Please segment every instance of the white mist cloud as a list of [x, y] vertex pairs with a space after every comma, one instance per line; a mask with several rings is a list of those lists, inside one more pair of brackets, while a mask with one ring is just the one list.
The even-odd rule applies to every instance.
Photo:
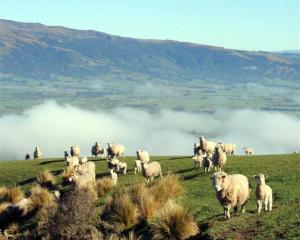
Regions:
[[239, 154], [244, 146], [252, 146], [257, 154], [272, 153], [288, 153], [300, 150], [300, 120], [294, 117], [280, 113], [249, 110], [228, 111], [220, 110], [213, 114], [206, 114], [179, 112], [168, 110], [162, 110], [156, 114], [151, 114], [146, 111], [128, 108], [116, 109], [109, 112], [105, 111], [90, 111], [81, 109], [68, 105], [59, 105], [54, 102], [45, 102], [26, 111], [21, 115], [8, 115], [0, 117], [1, 131], [1, 148], [0, 159], [23, 159], [27, 152], [32, 153], [35, 146], [39, 146], [45, 157], [53, 157], [62, 156], [64, 151], [69, 149], [71, 145], [79, 145], [83, 155], [89, 156], [91, 147], [94, 142], [99, 141], [102, 145], [108, 142], [120, 143], [125, 145], [127, 155], [133, 155], [137, 149], [146, 149], [153, 155], [176, 155], [191, 154], [193, 143], [197, 141], [201, 134], [217, 142], [233, 142], [237, 144]]

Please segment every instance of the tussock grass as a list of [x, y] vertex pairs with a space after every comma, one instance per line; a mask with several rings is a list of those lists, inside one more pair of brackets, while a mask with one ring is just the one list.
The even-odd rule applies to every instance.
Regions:
[[52, 188], [54, 186], [55, 182], [55, 178], [51, 172], [47, 169], [46, 169], [41, 172], [40, 173], [36, 178], [37, 179], [37, 183], [43, 187], [50, 188]]
[[113, 180], [109, 177], [105, 177], [103, 178], [102, 178], [96, 181], [96, 190], [99, 197], [104, 195], [109, 192], [115, 187], [114, 184]]
[[74, 173], [75, 172], [73, 167], [66, 167], [68, 168], [64, 168], [62, 175], [63, 181], [63, 183], [69, 183], [68, 179], [69, 181], [69, 179]]
[[161, 206], [165, 203], [170, 199], [178, 198], [179, 196], [183, 195], [184, 191], [179, 179], [179, 177], [175, 175], [169, 174], [161, 179], [160, 181], [151, 186], [150, 187], [150, 192], [153, 196], [156, 203], [161, 205]]
[[0, 215], [4, 212], [6, 211], [7, 207], [11, 205], [11, 203], [7, 202], [3, 202], [1, 203], [0, 204]]
[[122, 231], [129, 228], [133, 227], [138, 222], [139, 216], [139, 212], [137, 207], [133, 202], [131, 198], [128, 193], [128, 189], [126, 188], [117, 188], [113, 193], [111, 198], [109, 198], [104, 207], [104, 209], [101, 215], [101, 218], [105, 221], [114, 226], [116, 230]]
[[177, 204], [169, 200], [165, 205], [153, 218], [150, 223], [150, 230], [153, 235], [153, 240], [163, 240], [167, 239], [174, 240], [182, 240], [190, 238], [188, 237], [194, 236], [199, 233], [199, 229], [196, 222], [192, 216], [187, 211]]
[[32, 205], [35, 209], [40, 210], [44, 208], [52, 208], [56, 206], [56, 203], [54, 195], [47, 190], [47, 189], [42, 187], [38, 185], [36, 185], [31, 189], [31, 193], [30, 198]]
[[8, 188], [3, 197], [3, 200], [9, 202], [13, 204], [17, 203], [19, 201], [24, 198], [24, 194], [20, 187], [15, 186], [15, 187]]

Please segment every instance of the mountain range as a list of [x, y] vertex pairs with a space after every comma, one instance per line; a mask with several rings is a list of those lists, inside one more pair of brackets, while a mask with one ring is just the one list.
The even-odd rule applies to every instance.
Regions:
[[166, 40], [144, 40], [117, 36], [90, 30], [78, 30], [57, 26], [47, 26], [37, 23], [24, 23], [6, 20], [0, 20], [0, 77], [8, 78], [13, 77], [33, 79], [48, 80], [64, 77], [88, 79], [104, 76], [122, 77], [128, 79], [137, 79], [141, 77], [148, 79], [162, 79], [176, 81], [198, 79], [209, 81], [234, 82], [245, 82], [262, 81], [266, 79], [276, 79], [294, 81], [300, 80], [300, 52], [273, 52], [237, 50], [191, 43]]

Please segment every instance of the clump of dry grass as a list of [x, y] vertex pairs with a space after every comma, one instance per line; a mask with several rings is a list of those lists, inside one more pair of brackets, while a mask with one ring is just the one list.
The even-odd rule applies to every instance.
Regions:
[[136, 205], [139, 211], [139, 215], [144, 219], [148, 219], [152, 217], [157, 207], [157, 205], [155, 201], [154, 202], [154, 198], [146, 187], [144, 183], [137, 183], [139, 184], [132, 185], [128, 190], [130, 197], [135, 205]]
[[13, 223], [9, 225], [8, 225], [4, 231], [2, 232], [0, 229], [0, 240], [19, 239], [17, 238], [20, 236], [19, 232], [19, 228], [18, 224], [14, 223]]
[[19, 201], [24, 198], [24, 194], [20, 187], [14, 186], [16, 187], [9, 188], [5, 190], [2, 190], [3, 194], [4, 194], [2, 200], [5, 201], [9, 202], [13, 204], [17, 203]]
[[8, 190], [7, 187], [3, 186], [0, 186], [0, 201], [4, 198], [7, 193]]
[[97, 211], [93, 203], [93, 197], [84, 189], [76, 189], [67, 193], [59, 203], [58, 208], [50, 214], [47, 218], [40, 222], [38, 230], [41, 237], [51, 239], [93, 239], [97, 240], [102, 239], [102, 234], [96, 229], [97, 221]]
[[161, 205], [161, 206], [165, 203], [170, 199], [173, 199], [178, 197], [182, 195], [184, 191], [179, 179], [178, 176], [169, 174], [160, 180], [160, 181], [153, 185], [149, 188], [150, 193], [152, 194], [156, 203]]
[[118, 230], [122, 231], [129, 228], [134, 226], [138, 222], [139, 218], [139, 212], [137, 207], [133, 202], [130, 196], [129, 196], [127, 188], [117, 188], [110, 199], [107, 202], [104, 207], [104, 209], [101, 215], [101, 217], [105, 222], [106, 220], [109, 224], [113, 225], [114, 229], [118, 231]]
[[72, 167], [68, 167], [64, 169], [62, 174], [63, 182], [64, 183], [69, 183], [69, 179], [74, 173], [74, 168]]
[[104, 195], [110, 191], [115, 187], [114, 184], [113, 180], [109, 177], [105, 177], [103, 178], [102, 178], [96, 181], [96, 190], [99, 197]]
[[47, 169], [46, 169], [41, 172], [40, 173], [36, 178], [37, 179], [37, 183], [41, 185], [42, 187], [51, 188], [54, 186], [55, 182], [55, 178], [51, 172]]
[[169, 200], [165, 205], [153, 218], [150, 223], [150, 230], [153, 235], [153, 240], [162, 240], [166, 239], [179, 240], [183, 240], [189, 238], [198, 234], [199, 233], [199, 229], [197, 225], [191, 214], [190, 214], [184, 209], [180, 206]]
[[40, 210], [44, 208], [51, 208], [56, 206], [56, 203], [54, 195], [47, 190], [47, 189], [42, 187], [38, 185], [36, 185], [31, 189], [31, 193], [30, 198], [32, 205], [35, 209]]
[[0, 215], [8, 209], [6, 208], [12, 204], [8, 202], [2, 202], [0, 205]]

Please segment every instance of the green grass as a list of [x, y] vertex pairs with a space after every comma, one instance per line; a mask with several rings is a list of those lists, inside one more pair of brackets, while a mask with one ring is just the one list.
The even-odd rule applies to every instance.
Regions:
[[[291, 155], [241, 156], [235, 156], [229, 158], [224, 170], [229, 173], [241, 173], [245, 175], [250, 179], [253, 189], [250, 200], [246, 206], [246, 213], [242, 214], [238, 213], [229, 220], [225, 221], [222, 215], [223, 211], [222, 208], [215, 198], [215, 193], [211, 186], [210, 173], [203, 173], [203, 169], [193, 169], [192, 161], [190, 157], [153, 157], [152, 161], [160, 161], [164, 174], [171, 172], [179, 175], [185, 191], [185, 195], [178, 201], [193, 214], [204, 232], [202, 238], [223, 239], [300, 239], [300, 154], [289, 154]], [[48, 169], [56, 175], [59, 184], [60, 177], [59, 174], [65, 165], [64, 159], [59, 158], [51, 159], [19, 161], [6, 161], [0, 162], [0, 185], [4, 185], [8, 186], [19, 185], [26, 191], [35, 183], [35, 177], [42, 169]], [[251, 176], [259, 173], [265, 173], [269, 174], [268, 184], [272, 187], [274, 196], [274, 210], [270, 213], [263, 212], [260, 214], [256, 214], [255, 187], [255, 182]], [[120, 175], [119, 180], [119, 184], [127, 184], [133, 181], [144, 181], [140, 174], [134, 175], [132, 170], [134, 157], [126, 157], [125, 160], [129, 167], [128, 175]], [[97, 176], [99, 178], [108, 174], [105, 160], [95, 159]], [[99, 203], [105, 200], [100, 198]]]

